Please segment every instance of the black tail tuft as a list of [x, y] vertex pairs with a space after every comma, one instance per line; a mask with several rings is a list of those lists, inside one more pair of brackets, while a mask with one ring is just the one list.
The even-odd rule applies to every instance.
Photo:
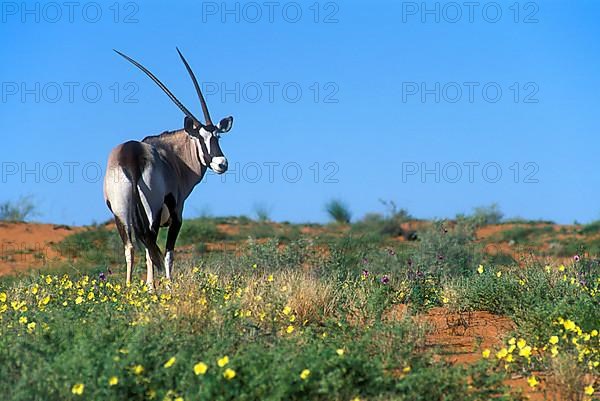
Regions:
[[135, 237], [145, 246], [149, 253], [153, 263], [162, 272], [164, 269], [162, 253], [156, 242], [158, 234], [151, 226], [141, 200], [136, 180], [132, 185], [134, 209], [132, 215], [132, 224]]

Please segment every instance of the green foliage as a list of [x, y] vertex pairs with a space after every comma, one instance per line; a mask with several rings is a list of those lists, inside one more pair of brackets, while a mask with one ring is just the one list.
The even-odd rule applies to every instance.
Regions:
[[474, 207], [473, 214], [467, 217], [474, 224], [479, 227], [490, 225], [499, 224], [502, 222], [504, 215], [497, 203], [492, 204], [488, 206]]
[[415, 239], [415, 233], [407, 232], [401, 225], [413, 218], [405, 209], [398, 209], [394, 201], [379, 200], [386, 207], [387, 211], [385, 214], [375, 213], [368, 213], [359, 221], [353, 224], [352, 230], [359, 233], [375, 233], [384, 236], [390, 236], [392, 237], [403, 236], [408, 239]]
[[122, 241], [115, 230], [110, 230], [103, 226], [91, 227], [85, 230], [71, 235], [67, 237], [61, 242], [55, 245], [55, 247], [63, 258], [66, 258], [69, 263], [77, 263], [86, 267], [93, 266], [107, 266], [112, 264], [119, 263], [123, 260], [124, 256]]
[[579, 231], [582, 235], [597, 234], [600, 232], [600, 220], [597, 220], [583, 226]]
[[483, 273], [456, 281], [453, 288], [457, 291], [457, 298], [462, 306], [472, 310], [486, 310], [496, 314], [511, 316], [517, 324], [519, 332], [527, 338], [548, 339], [554, 329], [554, 322], [560, 317], [572, 319], [580, 324], [584, 330], [591, 331], [600, 319], [599, 299], [594, 295], [600, 283], [600, 267], [597, 261], [582, 260], [562, 270], [557, 267], [528, 266], [525, 270], [517, 266], [501, 270], [486, 268]]
[[[395, 283], [383, 283], [379, 277], [318, 277], [302, 272], [306, 265], [320, 264], [307, 241], [296, 241], [285, 251], [275, 241], [262, 245], [250, 241], [248, 252], [240, 257], [215, 256], [200, 267], [185, 271], [186, 280], [177, 280], [170, 290], [160, 287], [157, 294], [148, 293], [142, 285], [120, 286], [122, 279], [110, 275], [106, 281], [85, 277], [73, 282], [69, 276], [32, 277], [31, 281], [3, 286], [0, 290], [7, 297], [0, 303], [12, 305], [0, 314], [0, 376], [0, 391], [8, 400], [44, 399], [49, 401], [82, 399], [105, 400], [185, 399], [236, 400], [349, 400], [355, 398], [417, 400], [479, 400], [501, 397], [507, 390], [499, 384], [503, 377], [489, 366], [469, 368], [447, 366], [424, 351], [423, 331], [410, 320], [388, 321], [382, 318], [394, 301]], [[79, 238], [83, 243], [100, 242], [97, 232]], [[193, 371], [199, 361], [207, 365], [207, 372]], [[225, 356], [230, 360], [223, 367], [216, 363]], [[225, 377], [226, 368], [235, 371], [235, 377]], [[118, 382], [109, 385], [114, 376]]]
[[441, 221], [435, 221], [418, 235], [420, 240], [419, 248], [414, 257], [414, 262], [418, 270], [426, 273], [430, 272], [435, 275], [444, 275], [448, 277], [463, 276], [471, 273], [482, 260], [481, 245], [475, 242], [475, 225], [468, 220], [460, 219], [454, 224]]
[[542, 226], [517, 226], [511, 229], [507, 230], [501, 232], [497, 240], [507, 242], [512, 241], [518, 244], [530, 244], [534, 243], [533, 238], [538, 239], [541, 235], [546, 234], [550, 234], [554, 232], [553, 226], [549, 225], [544, 225]]
[[[220, 232], [214, 220], [209, 218], [198, 218], [194, 219], [189, 219], [184, 221], [177, 242], [178, 245], [196, 244], [202, 242], [218, 241], [223, 239], [226, 237], [224, 233]], [[161, 230], [161, 238], [166, 239], [166, 230]]]
[[342, 201], [337, 199], [333, 199], [325, 205], [325, 209], [328, 214], [332, 220], [338, 223], [342, 224], [346, 224], [350, 223], [351, 219], [351, 213], [347, 205]]
[[7, 201], [0, 204], [0, 221], [17, 222], [23, 222], [34, 216], [38, 215], [37, 209], [32, 196], [23, 196], [13, 203], [14, 202]]
[[258, 221], [263, 223], [266, 222], [270, 221], [271, 208], [265, 204], [263, 203], [258, 203], [254, 205], [254, 212], [256, 216]]

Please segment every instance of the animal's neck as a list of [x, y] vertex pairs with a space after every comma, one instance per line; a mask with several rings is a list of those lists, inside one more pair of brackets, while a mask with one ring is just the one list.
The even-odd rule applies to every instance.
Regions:
[[181, 179], [183, 185], [182, 192], [188, 194], [192, 191], [193, 187], [201, 181], [208, 168], [201, 163], [200, 157], [203, 157], [202, 151], [196, 140], [195, 140], [182, 129], [180, 130], [166, 133], [153, 137], [144, 138], [144, 142], [150, 143], [158, 149], [162, 150], [162, 154], [177, 172]]

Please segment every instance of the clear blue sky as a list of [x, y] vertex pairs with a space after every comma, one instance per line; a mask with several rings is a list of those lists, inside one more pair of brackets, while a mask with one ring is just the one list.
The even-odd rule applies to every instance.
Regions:
[[[291, 2], [255, 3], [178, 1], [110, 2], [80, 2], [71, 9], [63, 3], [3, 2], [1, 13], [0, 126], [4, 143], [0, 146], [0, 200], [12, 200], [31, 193], [39, 204], [41, 221], [84, 224], [111, 217], [102, 199], [102, 180], [95, 178], [112, 147], [122, 142], [182, 126], [183, 115], [146, 76], [111, 51], [114, 47], [141, 61], [159, 77], [197, 114], [201, 114], [193, 87], [174, 49], [179, 45], [205, 86], [213, 119], [234, 115], [234, 129], [220, 141], [232, 169], [224, 182], [214, 174], [196, 188], [186, 205], [187, 217], [206, 212], [216, 215], [251, 214], [257, 202], [269, 207], [275, 220], [325, 221], [324, 203], [333, 197], [345, 200], [357, 218], [369, 211], [383, 211], [378, 199], [392, 200], [418, 217], [448, 217], [497, 201], [507, 216], [586, 222], [600, 217], [599, 115], [600, 79], [600, 5], [595, 1], [548, 1], [518, 3], [518, 15], [512, 1], [480, 4], [476, 9], [450, 2], [427, 2], [430, 13], [421, 9], [422, 2]], [[423, 167], [433, 172], [421, 176]], [[298, 167], [303, 175], [295, 182]]]

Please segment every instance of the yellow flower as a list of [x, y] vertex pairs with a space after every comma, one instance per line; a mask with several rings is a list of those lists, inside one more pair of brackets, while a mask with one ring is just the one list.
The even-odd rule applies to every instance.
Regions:
[[289, 325], [286, 330], [287, 333], [290, 334], [294, 331], [294, 327], [291, 325]]
[[274, 281], [274, 278], [272, 274], [270, 274], [267, 279], [267, 281], [272, 282]]
[[5, 292], [0, 292], [0, 302], [6, 302], [7, 298], [7, 296]]
[[509, 338], [508, 344], [510, 345], [514, 345], [516, 344], [516, 340], [513, 336], [510, 340]]
[[564, 328], [567, 330], [571, 331], [575, 331], [576, 326], [574, 322], [570, 320], [566, 320], [563, 324]]
[[565, 267], [562, 263], [558, 268], [559, 271], [562, 272], [565, 270]]
[[482, 266], [481, 263], [478, 267], [477, 271], [479, 274], [483, 274], [484, 270], [483, 264]]
[[198, 375], [204, 375], [207, 371], [208, 367], [205, 363], [201, 362], [195, 364], [193, 368], [195, 374]]
[[23, 316], [22, 315], [19, 319], [19, 323], [24, 324], [26, 324], [28, 321], [27, 317]]
[[227, 368], [223, 373], [223, 377], [228, 380], [229, 380], [233, 379], [236, 375], [236, 374], [235, 370], [231, 369], [232, 368]]
[[45, 280], [46, 284], [51, 284], [52, 282], [52, 277], [48, 275]]
[[522, 339], [519, 339], [517, 343], [517, 347], [520, 349], [523, 349], [524, 348], [526, 344], [526, 340], [525, 340], [521, 338]]
[[499, 271], [497, 273], [496, 271], [496, 275], [499, 279], [501, 277], [502, 273], [503, 272]]
[[134, 374], [139, 375], [143, 373], [144, 371], [144, 367], [142, 365], [138, 364], [133, 367], [133, 370]]
[[311, 373], [309, 369], [304, 369], [300, 374], [300, 378], [303, 380], [307, 380]]
[[73, 394], [78, 395], [82, 395], [85, 387], [83, 383], [78, 383], [74, 385], [73, 386], [71, 390]]
[[536, 387], [539, 383], [539, 382], [536, 377], [532, 375], [527, 380], [528, 383], [531, 388]]
[[83, 302], [83, 298], [80, 296], [79, 296], [75, 299], [75, 303], [77, 304], [81, 304]]
[[550, 344], [554, 344], [553, 345], [558, 343], [559, 341], [559, 340], [558, 336], [554, 335], [553, 337], [552, 335], [549, 341]]
[[184, 398], [182, 397], [178, 397], [173, 400], [175, 401], [184, 401]]
[[506, 348], [502, 348], [496, 355], [496, 356], [498, 359], [502, 359], [506, 357], [508, 354], [508, 352]]
[[488, 349], [484, 349], [482, 353], [482, 357], [485, 359], [489, 358], [491, 351]]
[[585, 394], [590, 396], [594, 394], [595, 390], [593, 386], [589, 385], [584, 388], [584, 392]]
[[176, 357], [171, 357], [166, 363], [165, 361], [164, 368], [168, 368], [172, 367], [175, 363], [176, 361]]
[[402, 371], [404, 372], [402, 373], [409, 373], [411, 371], [411, 367], [409, 366], [405, 366], [407, 367], [404, 367]]
[[345, 352], [344, 349], [340, 348], [341, 349], [337, 349], [336, 352], [339, 356], [343, 356]]
[[531, 354], [531, 347], [529, 346], [525, 346], [519, 351], [519, 355], [524, 357], [529, 358]]
[[551, 351], [552, 357], [556, 357], [558, 354], [559, 353], [558, 348], [557, 346], [553, 346], [551, 349]]
[[443, 298], [442, 296], [442, 301], [445, 305], [446, 304], [450, 301], [449, 300], [448, 298], [444, 296]]
[[595, 337], [598, 336], [598, 330], [594, 329], [593, 329], [590, 334], [591, 334], [591, 337]]
[[30, 333], [34, 331], [36, 327], [36, 322], [30, 322], [27, 326], [28, 333], [29, 331]]
[[289, 306], [285, 306], [283, 310], [283, 314], [285, 315], [289, 315], [290, 314], [292, 310]]
[[43, 306], [44, 305], [47, 305], [50, 301], [50, 296], [47, 296], [43, 298], [41, 302]]
[[229, 359], [228, 356], [221, 357], [223, 358], [218, 359], [217, 363], [219, 367], [223, 367], [227, 365], [229, 363]]
[[117, 385], [119, 381], [117, 377], [115, 376], [113, 376], [109, 378], [108, 382], [109, 386], [113, 386]]

